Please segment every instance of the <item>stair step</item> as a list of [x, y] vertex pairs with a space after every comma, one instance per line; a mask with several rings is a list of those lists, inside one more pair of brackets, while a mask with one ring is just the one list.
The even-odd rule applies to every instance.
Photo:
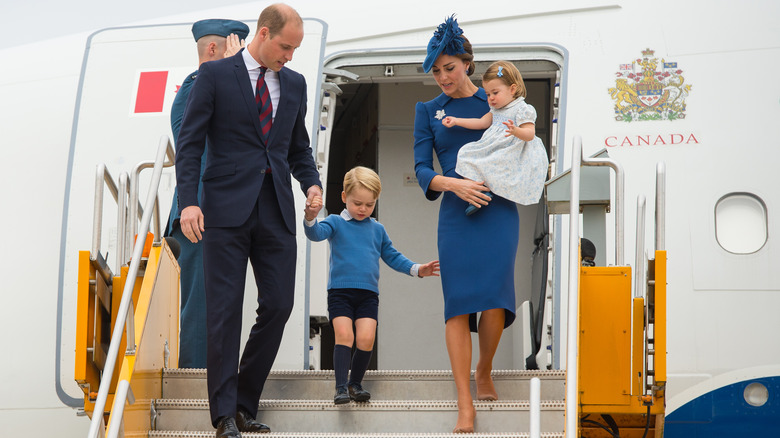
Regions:
[[[366, 373], [362, 386], [374, 395], [385, 400], [451, 400], [457, 397], [451, 371], [447, 370], [378, 370], [371, 370]], [[334, 392], [334, 375], [332, 370], [312, 371], [302, 370], [298, 371], [272, 371], [264, 387], [262, 399], [301, 399], [324, 400], [332, 399]], [[528, 398], [530, 391], [529, 382], [532, 377], [542, 378], [541, 395], [542, 400], [562, 400], [565, 396], [565, 371], [494, 370], [492, 374], [499, 399], [510, 400], [520, 400]], [[192, 398], [199, 399], [207, 398], [206, 369], [165, 369], [163, 373], [163, 397], [178, 399]], [[477, 393], [472, 373], [472, 393]]]
[[[277, 432], [292, 432], [309, 436], [313, 433], [414, 433], [440, 433], [451, 430], [457, 417], [457, 402], [453, 400], [433, 401], [403, 400], [378, 400], [365, 403], [353, 403], [337, 406], [330, 400], [260, 400], [258, 420], [268, 424]], [[209, 419], [208, 399], [162, 399], [155, 402], [156, 417], [153, 421], [154, 430], [172, 430], [193, 431], [213, 430]], [[475, 402], [477, 413], [475, 429], [483, 433], [504, 433], [508, 431], [529, 431], [529, 403], [525, 401], [511, 401]], [[564, 403], [559, 401], [541, 401], [541, 431], [564, 431]]]
[[[358, 434], [342, 433], [279, 433], [274, 432], [265, 434], [255, 433], [242, 433], [242, 437], [249, 438], [463, 438], [463, 434], [443, 433], [386, 433], [376, 434], [362, 433]], [[214, 430], [210, 431], [150, 431], [148, 438], [214, 438]], [[468, 434], [468, 438], [528, 438], [531, 436], [527, 433], [475, 433]], [[541, 438], [564, 438], [564, 433], [541, 433]]]

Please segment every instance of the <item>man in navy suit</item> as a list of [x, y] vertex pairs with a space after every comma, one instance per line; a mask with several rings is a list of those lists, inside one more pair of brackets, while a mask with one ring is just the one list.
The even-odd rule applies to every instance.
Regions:
[[[262, 11], [253, 40], [235, 56], [202, 64], [188, 100], [178, 140], [176, 169], [182, 232], [192, 242], [203, 240], [208, 339], [207, 376], [211, 420], [217, 431], [217, 437], [241, 437], [240, 432], [270, 432], [269, 427], [255, 420], [261, 392], [279, 348], [284, 328], [293, 306], [296, 257], [296, 222], [290, 174], [299, 181], [309, 204], [322, 190], [304, 122], [306, 110], [306, 85], [303, 76], [284, 67], [303, 40], [303, 22], [295, 10], [285, 4], [273, 4]], [[247, 260], [251, 262], [258, 289], [257, 316], [239, 363], [242, 306]], [[270, 131], [265, 134], [262, 127], [267, 124], [256, 101], [256, 92], [262, 95], [265, 87], [270, 98], [273, 116]], [[209, 144], [202, 181], [202, 200], [197, 193], [200, 165], [207, 137]]]

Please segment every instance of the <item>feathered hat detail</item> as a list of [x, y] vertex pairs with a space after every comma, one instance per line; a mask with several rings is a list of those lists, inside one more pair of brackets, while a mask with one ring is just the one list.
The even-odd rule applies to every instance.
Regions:
[[453, 15], [446, 19], [444, 23], [440, 24], [430, 40], [427, 47], [427, 55], [423, 63], [423, 68], [426, 73], [430, 71], [435, 61], [442, 53], [452, 56], [465, 53], [463, 32]]

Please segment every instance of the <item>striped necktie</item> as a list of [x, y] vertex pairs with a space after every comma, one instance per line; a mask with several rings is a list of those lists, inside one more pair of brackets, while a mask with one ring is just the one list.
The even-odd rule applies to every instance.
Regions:
[[267, 142], [268, 138], [268, 134], [271, 128], [272, 122], [272, 104], [269, 91], [266, 83], [264, 77], [266, 71], [266, 67], [260, 67], [260, 74], [257, 81], [255, 98], [258, 108], [263, 142]]

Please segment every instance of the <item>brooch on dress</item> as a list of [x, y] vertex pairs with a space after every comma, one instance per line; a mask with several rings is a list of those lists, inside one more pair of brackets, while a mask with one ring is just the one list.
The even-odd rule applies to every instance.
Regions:
[[436, 120], [440, 120], [442, 119], [446, 116], [445, 112], [443, 109], [439, 109], [440, 110], [437, 110], [435, 115], [434, 118], [438, 119]]

